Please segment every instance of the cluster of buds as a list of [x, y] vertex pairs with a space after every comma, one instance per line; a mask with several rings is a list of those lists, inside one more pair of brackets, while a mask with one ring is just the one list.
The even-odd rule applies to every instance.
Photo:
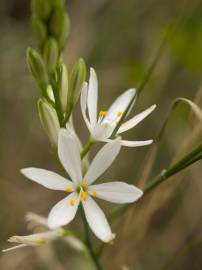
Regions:
[[65, 4], [65, 0], [32, 0], [32, 16], [31, 20], [33, 32], [35, 35], [38, 45], [38, 51], [32, 48], [28, 48], [27, 53], [27, 59], [30, 70], [36, 81], [42, 93], [42, 98], [39, 99], [38, 104], [38, 109], [41, 122], [48, 135], [53, 148], [56, 148], [57, 142], [57, 136], [59, 127], [65, 127], [80, 96], [81, 90], [86, 77], [86, 66], [84, 60], [80, 59], [73, 65], [72, 69], [69, 73], [67, 67], [63, 61], [63, 56], [62, 54], [65, 43], [69, 34], [70, 26], [69, 17], [64, 8]]

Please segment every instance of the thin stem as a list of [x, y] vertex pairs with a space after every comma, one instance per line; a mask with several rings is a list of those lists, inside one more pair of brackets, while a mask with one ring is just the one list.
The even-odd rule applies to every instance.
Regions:
[[90, 233], [88, 225], [83, 208], [84, 207], [80, 206], [80, 211], [83, 222], [85, 233], [85, 243], [89, 251], [89, 253], [96, 269], [99, 270], [104, 270], [104, 269], [100, 263], [97, 255], [93, 248], [90, 236]]
[[[144, 198], [146, 194], [147, 194], [152, 190], [168, 179], [175, 174], [181, 171], [187, 167], [198, 161], [202, 159], [202, 144], [201, 144], [192, 151], [177, 162], [169, 167], [168, 169], [162, 170], [160, 174], [152, 181], [148, 184], [144, 190], [144, 195], [140, 200]], [[132, 204], [130, 205], [128, 205], [115, 208], [110, 214], [109, 217], [111, 220], [115, 219], [118, 215], [118, 214], [122, 213], [132, 206]]]
[[82, 159], [87, 155], [90, 150], [92, 146], [95, 142], [96, 141], [94, 141], [90, 138], [86, 144], [83, 148], [80, 155], [81, 155], [81, 159]]

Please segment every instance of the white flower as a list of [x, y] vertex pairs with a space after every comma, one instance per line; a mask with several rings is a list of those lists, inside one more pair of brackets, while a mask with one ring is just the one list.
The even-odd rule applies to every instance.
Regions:
[[92, 197], [99, 198], [116, 203], [128, 203], [133, 202], [142, 196], [143, 192], [139, 189], [132, 185], [127, 184], [123, 182], [110, 182], [97, 185], [93, 185], [93, 183], [112, 163], [120, 151], [120, 140], [118, 139], [106, 144], [98, 153], [93, 160], [86, 173], [83, 178], [82, 176], [81, 161], [79, 148], [74, 136], [71, 136], [65, 129], [61, 129], [59, 133], [58, 150], [58, 154], [62, 164], [72, 179], [71, 181], [53, 172], [37, 168], [30, 168], [22, 169], [21, 172], [28, 178], [52, 190], [59, 190], [68, 192], [70, 194], [55, 205], [50, 212], [48, 218], [48, 226], [52, 229], [65, 225], [71, 222], [75, 216], [80, 203], [81, 201], [86, 217], [87, 221], [91, 229], [98, 238], [105, 242], [111, 241], [114, 237], [114, 236], [103, 212]]
[[37, 246], [41, 246], [46, 244], [51, 241], [62, 237], [63, 233], [63, 231], [58, 229], [56, 230], [52, 230], [40, 233], [37, 233], [25, 236], [13, 236], [8, 239], [8, 242], [14, 243], [18, 243], [19, 244], [15, 246], [7, 249], [1, 250], [4, 252], [10, 251], [16, 249], [28, 246], [36, 247]]
[[[90, 74], [89, 85], [85, 82], [82, 90], [81, 97], [81, 108], [83, 116], [92, 138], [98, 141], [108, 141], [112, 133], [124, 112], [131, 101], [135, 97], [136, 93], [136, 89], [130, 89], [126, 91], [116, 99], [114, 103], [110, 107], [108, 111], [99, 111], [99, 116], [97, 119], [98, 89], [98, 83], [96, 73], [91, 67]], [[151, 113], [156, 107], [156, 105], [152, 105], [152, 106], [135, 116], [131, 119], [122, 124], [118, 130], [117, 134], [120, 134], [134, 127]], [[147, 145], [152, 143], [152, 140], [140, 141], [133, 141], [121, 140], [121, 144], [124, 146], [134, 147]], [[86, 109], [88, 112], [89, 120], [87, 116]]]
[[[33, 234], [25, 236], [13, 236], [8, 239], [8, 242], [14, 243], [18, 243], [18, 245], [13, 246], [13, 247], [2, 250], [2, 252], [5, 252], [14, 250], [20, 248], [29, 246], [33, 247], [37, 247], [42, 246], [52, 241], [57, 239], [61, 239], [64, 241], [71, 247], [78, 251], [83, 251], [85, 250], [85, 246], [83, 242], [78, 238], [60, 227], [56, 229]], [[26, 214], [25, 218], [26, 222], [27, 220], [28, 228], [34, 230], [38, 227], [44, 227], [46, 230], [48, 227], [48, 222], [47, 218], [31, 212], [30, 212]]]

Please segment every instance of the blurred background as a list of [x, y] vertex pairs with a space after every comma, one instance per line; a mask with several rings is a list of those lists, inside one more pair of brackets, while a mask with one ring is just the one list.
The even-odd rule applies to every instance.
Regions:
[[[88, 68], [92, 66], [97, 70], [99, 85], [99, 108], [105, 110], [118, 95], [128, 88], [138, 86], [143, 79], [157, 51], [168, 25], [178, 17], [181, 16], [176, 28], [169, 37], [153, 74], [138, 99], [132, 114], [138, 113], [156, 102], [158, 108], [146, 119], [123, 138], [130, 139], [148, 139], [157, 137], [170, 106], [176, 97], [187, 97], [202, 106], [202, 89], [201, 85], [202, 69], [202, 1], [149, 0], [145, 1], [137, 0], [69, 0], [67, 9], [71, 20], [71, 33], [64, 54], [65, 60], [69, 67], [80, 57], [85, 58]], [[19, 172], [22, 167], [33, 166], [49, 169], [61, 173], [56, 166], [47, 138], [41, 126], [37, 113], [36, 102], [40, 95], [39, 91], [27, 68], [25, 51], [27, 47], [36, 45], [30, 29], [30, 0], [0, 0], [0, 168], [0, 249], [10, 246], [7, 240], [9, 236], [30, 234], [24, 219], [25, 214], [30, 211], [46, 216], [51, 208], [63, 195], [46, 189], [25, 179]], [[202, 270], [201, 250], [202, 246], [202, 164], [199, 162], [163, 184], [124, 214], [113, 223], [113, 230], [118, 235], [113, 245], [105, 248], [102, 259], [107, 269], [138, 270], [164, 270], [168, 269], [183, 270]], [[148, 155], [152, 148], [148, 147], [129, 149], [124, 148], [116, 161], [101, 179], [122, 180], [142, 186], [184, 153], [194, 148], [201, 139], [201, 124], [192, 116], [188, 107], [180, 106], [172, 115], [163, 138], [159, 145], [151, 172], [148, 177], [145, 173]], [[93, 269], [88, 257], [69, 248], [60, 241], [40, 248], [25, 248], [0, 255], [0, 270], [58, 270]], [[76, 128], [83, 142], [87, 140], [88, 134], [80, 112], [79, 107], [74, 116]], [[70, 226], [81, 229], [79, 216]], [[115, 206], [101, 203], [101, 207], [108, 209]]]

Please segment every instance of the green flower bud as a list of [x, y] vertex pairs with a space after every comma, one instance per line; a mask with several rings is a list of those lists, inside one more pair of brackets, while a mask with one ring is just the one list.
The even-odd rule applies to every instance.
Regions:
[[51, 9], [51, 5], [49, 0], [32, 0], [31, 5], [31, 9], [33, 14], [41, 18], [42, 19], [48, 19], [49, 15], [50, 17]]
[[33, 33], [40, 47], [42, 47], [47, 37], [47, 30], [46, 26], [42, 20], [38, 17], [34, 16], [33, 15], [31, 21], [32, 29]]
[[63, 0], [52, 0], [50, 1], [51, 3], [53, 8], [58, 7], [64, 7], [65, 6], [65, 2], [67, 1]]
[[48, 76], [46, 72], [45, 65], [43, 60], [39, 53], [35, 50], [31, 48], [28, 48], [27, 51], [27, 59], [28, 65], [32, 74], [33, 75], [42, 91], [43, 95], [46, 96], [46, 88], [49, 82]]
[[55, 99], [52, 87], [50, 84], [47, 88], [47, 95], [50, 101], [54, 103], [55, 103]]
[[59, 44], [60, 49], [64, 48], [65, 42], [69, 34], [70, 28], [70, 21], [68, 16], [65, 11], [61, 8], [56, 8], [51, 18], [50, 23], [50, 31], [52, 35], [56, 38]]
[[57, 70], [57, 82], [59, 94], [59, 97], [62, 108], [65, 113], [67, 106], [68, 87], [68, 72], [66, 66], [66, 65], [61, 63], [61, 64], [58, 65]]
[[83, 84], [85, 80], [86, 76], [86, 67], [85, 63], [83, 59], [79, 59], [74, 65], [71, 72], [70, 76], [69, 85], [68, 98], [67, 115], [67, 119], [70, 116], [73, 108], [79, 99]]
[[43, 55], [46, 66], [49, 73], [53, 73], [55, 70], [58, 58], [59, 53], [58, 50], [58, 46], [56, 40], [53, 38], [49, 38], [46, 42], [44, 48], [44, 53]]
[[46, 132], [48, 136], [51, 143], [52, 147], [56, 149], [57, 148], [58, 138], [58, 134], [60, 127], [56, 111], [55, 110], [46, 100], [40, 99], [39, 98], [38, 105], [38, 109], [39, 115], [42, 125]]

